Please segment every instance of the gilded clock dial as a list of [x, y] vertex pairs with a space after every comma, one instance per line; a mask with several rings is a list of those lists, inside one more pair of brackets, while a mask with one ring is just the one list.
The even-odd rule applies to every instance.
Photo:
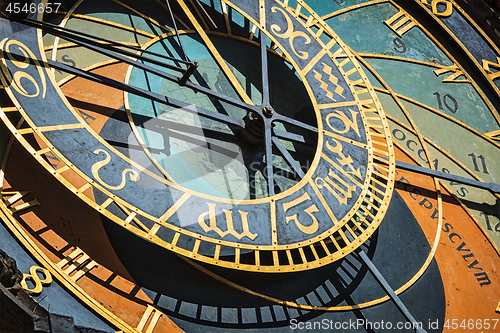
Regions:
[[[17, 201], [31, 198], [13, 188], [27, 185], [15, 172], [24, 148], [45, 174], [85, 205], [97, 228], [102, 225], [121, 265], [53, 222], [57, 235], [77, 248], [63, 256], [43, 242], [40, 251], [52, 258], [54, 273], [86, 252], [92, 254], [86, 272], [77, 272], [66, 284], [83, 288], [82, 301], [95, 294], [97, 312], [122, 330], [157, 331], [172, 327], [154, 320], [168, 316], [185, 331], [258, 329], [279, 331], [297, 328], [318, 329], [313, 323], [361, 321], [357, 331], [384, 331], [379, 321], [404, 324], [400, 331], [453, 331], [453, 318], [484, 324], [497, 318], [499, 241], [498, 193], [397, 168], [398, 161], [486, 182], [498, 183], [500, 105], [494, 55], [500, 52], [491, 42], [482, 62], [473, 46], [460, 39], [453, 22], [472, 22], [453, 0], [396, 0], [116, 1], [82, 1], [68, 2], [62, 13], [38, 15], [39, 22], [10, 23], [0, 43], [2, 83], [11, 105], [2, 105], [0, 116], [17, 144], [4, 158], [5, 176], [3, 210], [10, 227], [36, 239], [35, 223], [17, 211]], [[132, 306], [122, 313], [116, 303], [94, 291], [107, 288], [105, 276], [90, 263], [110, 268], [139, 294], [119, 294]], [[478, 46], [490, 43], [477, 31]], [[472, 35], [476, 25], [470, 23], [467, 34]], [[367, 321], [378, 322], [379, 327], [367, 327]], [[50, 199], [45, 198], [38, 203], [45, 208]]]
[[[86, 122], [89, 118], [67, 103], [65, 97], [48, 85], [46, 75], [40, 70], [27, 76], [37, 75], [36, 92], [24, 93], [22, 85], [11, 91], [31, 104], [48, 94], [55, 100], [62, 99], [48, 118], [38, 112], [27, 122], [40, 129], [40, 142], [62, 159], [95, 190], [90, 203], [98, 211], [105, 210], [108, 217], [140, 236], [179, 253], [202, 261], [239, 269], [263, 271], [288, 271], [312, 268], [341, 258], [355, 249], [374, 232], [384, 215], [393, 189], [394, 169], [391, 134], [376, 93], [351, 51], [315, 13], [305, 6], [304, 13], [323, 27], [324, 33], [317, 34], [282, 4], [252, 4], [235, 2], [227, 4], [241, 15], [247, 27], [260, 26], [259, 37], [245, 38], [246, 30], [220, 36], [209, 36], [189, 9], [182, 3], [178, 4], [195, 29], [177, 35], [170, 31], [146, 43], [142, 48], [146, 52], [167, 56], [172, 59], [144, 67], [132, 61], [125, 82], [147, 93], [125, 94], [125, 107], [135, 137], [129, 136], [127, 144], [142, 147], [124, 154], [101, 138], [107, 133], [94, 131]], [[70, 20], [63, 37], [80, 46], [71, 48], [61, 59], [81, 59], [88, 50], [107, 55], [96, 43], [83, 43], [76, 37]], [[179, 71], [178, 63], [188, 56], [199, 66], [184, 84], [169, 71], [160, 71], [161, 66]], [[257, 64], [245, 64], [245, 59], [226, 46], [230, 42], [248, 56], [261, 55]], [[5, 53], [13, 46], [29, 53], [31, 49], [21, 41], [4, 41]], [[85, 67], [93, 68], [108, 64], [110, 59], [91, 58], [94, 63]], [[9, 80], [7, 67], [25, 69], [11, 58], [3, 68]], [[55, 38], [50, 58], [58, 59], [57, 46], [60, 41]], [[59, 82], [70, 85], [73, 77], [64, 77]], [[353, 82], [364, 83], [365, 87], [354, 89]], [[85, 92], [81, 92], [71, 100], [80, 101]], [[191, 53], [183, 54], [184, 45]], [[80, 145], [85, 136], [86, 146]]]

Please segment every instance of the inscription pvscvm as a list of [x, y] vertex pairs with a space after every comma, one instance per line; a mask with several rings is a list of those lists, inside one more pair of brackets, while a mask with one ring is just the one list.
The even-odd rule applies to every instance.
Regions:
[[[492, 284], [485, 270], [480, 266], [479, 262], [470, 248], [461, 235], [453, 231], [454, 227], [451, 223], [445, 222], [441, 231], [447, 234], [450, 242], [457, 245], [456, 250], [467, 264], [467, 267], [474, 276], [481, 287]], [[412, 186], [408, 180], [402, 176], [396, 181], [402, 185], [404, 191], [408, 192], [410, 196], [413, 200], [419, 200], [419, 205], [431, 211], [434, 207], [434, 210], [430, 217], [433, 219], [438, 219], [438, 211], [426, 197], [419, 199], [422, 194], [416, 187]], [[442, 220], [447, 220], [444, 216]]]

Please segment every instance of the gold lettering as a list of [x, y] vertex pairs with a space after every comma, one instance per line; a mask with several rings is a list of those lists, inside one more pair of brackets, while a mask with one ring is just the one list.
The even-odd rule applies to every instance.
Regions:
[[331, 138], [335, 143], [334, 147], [330, 145], [331, 144], [327, 141], [326, 140], [326, 145], [329, 150], [339, 155], [341, 159], [337, 159], [341, 165], [346, 166], [348, 166], [351, 171], [347, 172], [357, 177], [361, 180], [362, 180], [362, 178], [360, 168], [355, 169], [353, 165], [353, 161], [351, 156], [345, 156], [342, 151], [342, 144], [337, 140], [333, 138]]
[[[154, 330], [160, 318], [163, 314], [162, 312], [152, 306], [148, 304], [147, 308], [140, 321], [136, 329], [140, 332], [148, 333], [152, 333]], [[150, 321], [148, 325], [146, 329], [146, 323], [147, 325], [148, 321]]]
[[[298, 214], [291, 215], [286, 217], [286, 223], [289, 223], [290, 221], [294, 221], [296, 225], [302, 232], [307, 234], [311, 234], [315, 233], [318, 229], [319, 225], [317, 218], [312, 214], [315, 212], [320, 212], [314, 203], [303, 211], [308, 214], [312, 219], [312, 225], [306, 226], [299, 222], [298, 218]], [[304, 193], [303, 195], [289, 202], [283, 204], [283, 208], [285, 213], [291, 208], [298, 205], [303, 202], [311, 199], [308, 193]]]
[[[38, 294], [42, 292], [44, 285], [49, 285], [52, 281], [52, 277], [50, 273], [47, 269], [37, 266], [31, 266], [29, 274], [23, 274], [23, 278], [21, 282], [22, 288], [34, 294]], [[35, 285], [31, 290], [28, 286], [26, 281], [27, 279], [31, 280]], [[45, 278], [41, 279], [36, 271], [41, 271]]]
[[328, 175], [329, 176], [325, 178], [317, 177], [315, 180], [316, 185], [321, 189], [324, 187], [332, 193], [337, 199], [341, 205], [347, 204], [347, 199], [351, 197], [353, 192], [355, 191], [356, 187], [355, 185], [350, 185], [344, 180], [340, 177], [330, 168]]
[[4, 201], [6, 205], [10, 210], [13, 214], [27, 209], [35, 206], [40, 205], [40, 203], [36, 198], [31, 201], [19, 204], [15, 206], [12, 205], [19, 201], [28, 194], [31, 192], [27, 191], [2, 191], [0, 196], [12, 196], [8, 199], [4, 200]]
[[[84, 252], [78, 247], [65, 258], [60, 261], [57, 265], [59, 268], [64, 269], [64, 273], [66, 273], [75, 282], [92, 269], [96, 267], [97, 263], [93, 260]], [[64, 268], [65, 266], [69, 266], [65, 269]]]
[[416, 25], [415, 24], [402, 10], [400, 10], [390, 18], [384, 21], [385, 24], [400, 37], [409, 30]]
[[[216, 204], [211, 203], [207, 203], [209, 207], [208, 211], [199, 215], [198, 222], [205, 232], [214, 231], [222, 238], [228, 234], [232, 235], [238, 239], [242, 239], [245, 236], [253, 240], [259, 235], [256, 233], [252, 233], [249, 231], [248, 218], [247, 219], [248, 213], [240, 210], [238, 210], [242, 221], [242, 225], [243, 233], [238, 233], [234, 228], [232, 211], [223, 209], [226, 221], [227, 231], [222, 231], [217, 225], [216, 213], [215, 210]], [[209, 225], [205, 222], [207, 217], [209, 221]]]
[[[347, 109], [350, 111], [352, 120], [345, 114], [341, 111], [335, 110], [335, 113], [330, 113], [326, 118], [327, 123], [330, 128], [335, 132], [340, 134], [344, 134], [346, 133], [352, 128], [356, 134], [360, 137], [360, 135], [357, 120], [357, 115], [358, 113], [350, 109]], [[329, 120], [332, 117], [336, 118], [342, 121], [344, 125], [344, 129], [343, 130], [339, 130], [333, 127]]]
[[85, 122], [90, 125], [90, 123], [97, 119], [94, 117], [86, 113], [79, 109], [75, 109], [78, 111]]
[[[492, 81], [496, 79], [500, 78], [500, 57], [497, 57], [497, 63], [494, 63], [483, 59], [482, 64], [483, 69], [488, 72], [488, 75], [489, 77]], [[499, 70], [499, 71], [495, 73], [490, 68], [490, 66], [495, 67]]]
[[102, 180], [99, 175], [99, 171], [102, 167], [106, 165], [111, 161], [111, 157], [109, 153], [102, 149], [96, 149], [93, 154], [98, 154], [102, 152], [106, 155], [105, 159], [99, 162], [96, 162], [92, 167], [92, 173], [95, 178], [102, 184], [106, 187], [112, 190], [119, 190], [124, 188], [126, 184], [126, 177], [127, 173], [130, 173], [130, 180], [136, 182], [141, 178], [138, 172], [132, 169], [126, 169], [122, 171], [122, 180], [120, 184], [116, 186], [109, 185]]

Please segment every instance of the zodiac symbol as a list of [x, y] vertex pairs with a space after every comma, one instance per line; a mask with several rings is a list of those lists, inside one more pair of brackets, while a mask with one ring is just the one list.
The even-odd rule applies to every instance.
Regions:
[[[298, 218], [298, 214], [291, 215], [286, 217], [286, 223], [289, 223], [290, 221], [294, 221], [297, 227], [304, 233], [308, 234], [312, 234], [316, 232], [319, 228], [319, 224], [317, 218], [312, 214], [315, 212], [320, 212], [314, 203], [303, 211], [308, 214], [312, 219], [312, 225], [306, 226], [299, 222]], [[304, 193], [303, 195], [298, 198], [291, 201], [283, 204], [284, 212], [293, 207], [298, 205], [303, 202], [311, 199], [308, 193]]]
[[[337, 110], [335, 110], [335, 113], [330, 113], [326, 118], [327, 123], [330, 128], [337, 133], [341, 134], [345, 134], [346, 133], [352, 128], [359, 137], [360, 137], [359, 128], [358, 129], [357, 119], [357, 115], [358, 113], [350, 109], [347, 109], [350, 111], [352, 120], [344, 113]], [[335, 128], [331, 125], [330, 120], [331, 116], [332, 117], [336, 118], [342, 121], [344, 125], [344, 129], [343, 130], [339, 130]]]
[[[324, 67], [323, 68], [323, 72], [327, 74], [329, 78], [328, 79], [329, 82], [333, 83], [336, 87], [334, 91], [336, 93], [344, 98], [346, 98], [342, 95], [344, 90], [338, 83], [339, 79], [334, 75], [332, 73], [332, 68], [326, 64], [322, 63]], [[315, 73], [314, 78], [317, 80], [321, 83], [320, 87], [326, 92], [326, 96], [331, 99], [335, 101], [337, 101], [337, 100], [333, 98], [333, 94], [332, 92], [328, 90], [328, 83], [323, 81], [322, 78], [322, 74], [318, 72], [315, 70], [312, 71]]]
[[356, 185], [350, 185], [336, 174], [333, 170], [330, 169], [327, 177], [325, 178], [317, 177], [315, 180], [316, 185], [321, 189], [324, 187], [332, 193], [337, 199], [341, 205], [346, 204], [348, 198], [352, 197], [352, 193], [356, 190]]
[[[432, 0], [431, 4], [428, 3], [428, 0], [421, 0], [423, 4], [428, 5], [426, 6], [431, 6], [432, 9], [432, 13], [439, 16], [449, 16], [451, 15], [453, 11], [453, 7], [452, 3], [447, 0]], [[446, 5], [446, 9], [442, 12], [438, 12], [437, 5], [440, 3]]]
[[[23, 278], [21, 282], [22, 288], [26, 290], [35, 294], [41, 293], [43, 289], [43, 285], [49, 285], [52, 281], [52, 277], [49, 271], [44, 268], [37, 266], [31, 266], [29, 274], [23, 274]], [[32, 289], [29, 288], [26, 281], [28, 279], [32, 280], [35, 284], [35, 287]], [[40, 279], [39, 275], [37, 273], [38, 269], [44, 274], [44, 279]]]
[[285, 38], [289, 38], [290, 46], [292, 50], [299, 58], [304, 59], [308, 59], [308, 53], [300, 50], [298, 54], [293, 45], [293, 40], [297, 37], [301, 37], [305, 39], [305, 45], [310, 44], [311, 40], [309, 36], [305, 32], [299, 31], [293, 31], [293, 24], [292, 22], [284, 10], [278, 7], [274, 7], [271, 9], [274, 14], [278, 10], [284, 14], [287, 24], [287, 30], [280, 34], [281, 30], [283, 29], [276, 24], [271, 25], [271, 29], [278, 37]]
[[130, 180], [136, 182], [141, 178], [138, 172], [132, 169], [126, 169], [122, 171], [122, 182], [117, 186], [113, 186], [106, 183], [100, 178], [99, 174], [99, 170], [104, 166], [108, 164], [112, 160], [108, 152], [102, 149], [96, 149], [93, 154], [100, 154], [102, 151], [106, 155], [105, 159], [99, 162], [95, 163], [92, 167], [92, 173], [95, 178], [101, 183], [108, 188], [112, 190], [119, 190], [125, 187], [126, 183], [126, 177], [127, 173], [130, 173]]
[[353, 161], [351, 156], [350, 155], [346, 156], [343, 154], [342, 149], [342, 144], [337, 140], [332, 138], [330, 139], [334, 141], [335, 145], [336, 146], [332, 146], [328, 141], [326, 141], [326, 145], [329, 150], [339, 155], [340, 157], [339, 161], [341, 165], [346, 166], [348, 166], [351, 171], [348, 171], [348, 173], [353, 175], [360, 179], [362, 179], [360, 168], [355, 169], [353, 165]]
[[[43, 91], [42, 98], [45, 98], [46, 90], [46, 80], [42, 70], [42, 67], [31, 50], [27, 48], [24, 44], [18, 41], [14, 40], [7, 41], [8, 38], [6, 38], [0, 42], [0, 49], [4, 54], [2, 61], [0, 62], [0, 66], [7, 85], [11, 85], [17, 92], [26, 97], [37, 97], [40, 93], [40, 88], [36, 80], [28, 73], [21, 71], [15, 71], [12, 77], [11, 72], [7, 66], [5, 59], [8, 58], [12, 63], [12, 64], [21, 69], [25, 69], [29, 67], [31, 61], [33, 61], [38, 71], [41, 80]], [[36, 92], [30, 95], [27, 90], [23, 86], [20, 79], [26, 79], [32, 83], [36, 87]], [[17, 60], [9, 50], [11, 45], [16, 45], [24, 58], [22, 61]]]
[[[251, 233], [249, 230], [248, 221], [247, 217], [248, 213], [240, 210], [238, 210], [242, 221], [242, 226], [243, 232], [239, 233], [234, 229], [232, 211], [227, 210], [223, 209], [226, 219], [227, 230], [223, 231], [217, 226], [216, 221], [216, 217], [215, 208], [216, 204], [208, 203], [209, 210], [198, 217], [198, 222], [205, 232], [207, 232], [211, 230], [216, 232], [220, 237], [224, 237], [228, 234], [232, 235], [238, 239], [242, 239], [245, 236], [253, 240], [259, 235], [256, 233]], [[207, 217], [209, 217], [209, 225], [206, 224], [205, 219]]]

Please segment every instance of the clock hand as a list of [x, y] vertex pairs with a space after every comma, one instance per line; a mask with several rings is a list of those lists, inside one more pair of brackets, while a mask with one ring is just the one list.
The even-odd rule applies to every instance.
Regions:
[[271, 121], [266, 120], [264, 121], [265, 127], [264, 135], [265, 137], [265, 150], [266, 168], [265, 166], [266, 171], [264, 175], [267, 180], [268, 186], [268, 195], [273, 197], [275, 193], [274, 188], [274, 176], [272, 158], [272, 132]]
[[[215, 98], [219, 100], [244, 109], [248, 111], [258, 111], [259, 107], [241, 101], [216, 92], [212, 90], [190, 82], [187, 80], [192, 73], [197, 68], [194, 66], [190, 66], [187, 71], [183, 69], [182, 70], [186, 71], [184, 76], [180, 78], [174, 75], [164, 72], [152, 67], [133, 60], [127, 57], [122, 56], [115, 53], [122, 53], [126, 51], [115, 49], [109, 46], [104, 47], [100, 44], [83, 37], [76, 36], [67, 32], [58, 30], [37, 21], [29, 21], [21, 20], [20, 23], [27, 23], [29, 25], [43, 30], [50, 31], [50, 33], [87, 48], [123, 62], [130, 64], [141, 69], [162, 77], [168, 80], [182, 85], [194, 90]], [[129, 53], [130, 57], [138, 58], [138, 55], [134, 53]], [[142, 60], [150, 62], [155, 62], [154, 59], [146, 58]], [[165, 67], [163, 62], [158, 63], [164, 67]], [[113, 51], [109, 51], [108, 49], [113, 49]], [[180, 59], [176, 59], [176, 61], [181, 61]]]
[[184, 61], [188, 61], [188, 58], [182, 44], [178, 30], [175, 18], [170, 6], [169, 0], [165, 0], [170, 16], [171, 20], [172, 20], [173, 24], [176, 34], [177, 39], [184, 57]]
[[[117, 49], [112, 46], [105, 48], [99, 43], [80, 36], [67, 30], [64, 31], [58, 27], [27, 21], [33, 25], [43, 29], [55, 35], [59, 35], [69, 41], [110, 57], [173, 81], [177, 80], [179, 84], [187, 85], [187, 78], [194, 72], [195, 66], [190, 66], [181, 79], [152, 67], [120, 55], [119, 53], [127, 55], [131, 57], [138, 57], [133, 53]], [[273, 141], [287, 162], [301, 178], [304, 174], [300, 167], [277, 138], [273, 139], [272, 134], [271, 121], [269, 120], [266, 125], [265, 135], [266, 147], [266, 175], [269, 191], [269, 195], [274, 195], [274, 185], [272, 158], [272, 147]], [[269, 92], [267, 66], [267, 58], [266, 37], [261, 35], [262, 40], [261, 45], [262, 65], [263, 97], [265, 105], [269, 103]], [[153, 96], [146, 91], [129, 86], [125, 90], [146, 97], [165, 103], [163, 100], [164, 96]], [[154, 63], [163, 67], [179, 70], [179, 68], [171, 65], [167, 66], [163, 63], [142, 57], [142, 60], [149, 62]], [[308, 125], [286, 117], [280, 117], [286, 122], [303, 127], [308, 127]], [[168, 99], [167, 104], [179, 107], [187, 106], [187, 104], [173, 99]], [[117, 87], [117, 82], [100, 77], [97, 82], [104, 82], [113, 83], [113, 86]], [[288, 136], [289, 138], [304, 141], [302, 137], [294, 134]], [[196, 108], [199, 114], [208, 115], [200, 108]], [[221, 117], [214, 117], [213, 114], [210, 118], [221, 121]], [[210, 89], [200, 87], [197, 90], [203, 89], [212, 92]], [[223, 122], [236, 124], [234, 121], [228, 122], [226, 118]], [[267, 108], [259, 108], [264, 114]], [[110, 45], [119, 45], [111, 41], [110, 41]], [[242, 127], [239, 120], [236, 125]], [[220, 99], [220, 95], [215, 97]], [[309, 127], [316, 130], [313, 126]], [[262, 114], [268, 118], [268, 115]]]
[[214, 30], [217, 29], [217, 26], [211, 17], [205, 9], [203, 5], [198, 1], [200, 0], [191, 0], [191, 2], [192, 4], [197, 6], [208, 20]]
[[[136, 53], [130, 52], [123, 49], [129, 49], [134, 51], [148, 54], [167, 60], [181, 63], [187, 65], [189, 70], [189, 66], [196, 66], [195, 63], [146, 50], [136, 46], [125, 44], [104, 38], [99, 37], [69, 28], [59, 26], [48, 22], [38, 21], [30, 19], [26, 19], [22, 20], [15, 20], [13, 21], [41, 29], [51, 34], [65, 39], [72, 38], [74, 43], [80, 45], [80, 42], [91, 44], [100, 49], [108, 50], [117, 53], [148, 62], [184, 73], [187, 71], [186, 69], [150, 58], [145, 57]], [[104, 42], [108, 44], [99, 43], [98, 41]]]
[[[273, 129], [274, 136], [284, 139], [301, 143], [305, 143], [304, 137], [300, 135], [294, 133]], [[109, 83], [114, 87], [131, 93], [135, 93], [134, 92], [121, 87], [131, 87], [142, 90], [141, 95], [143, 97], [150, 98], [149, 96], [154, 93], [126, 84], [116, 81], [110, 79]], [[82, 74], [89, 72], [81, 70], [77, 74], [77, 70], [73, 67], [68, 66], [58, 62], [57, 63], [49, 59], [49, 64], [54, 67], [60, 66], [65, 68], [59, 69], [67, 72], [71, 70], [73, 75], [82, 76]], [[235, 118], [227, 116], [233, 120], [228, 121], [220, 120], [229, 124], [234, 124], [240, 127], [244, 127], [241, 121]], [[196, 86], [196, 89], [202, 92], [210, 89], [200, 86]], [[205, 113], [198, 112], [205, 116], [211, 118]], [[106, 84], [104, 81], [100, 80], [99, 83]], [[208, 112], [213, 113], [217, 113], [215, 112], [204, 109]], [[121, 83], [119, 87], [115, 84]], [[174, 99], [170, 99], [168, 100], [175, 101]], [[189, 82], [187, 85], [190, 86]], [[97, 74], [93, 74], [97, 76]]]
[[303, 136], [293, 133], [280, 130], [276, 129], [277, 128], [272, 128], [273, 135], [276, 137], [278, 137], [287, 140], [294, 141], [300, 143], [306, 143], [306, 142]]
[[300, 166], [296, 161], [291, 155], [288, 150], [284, 147], [283, 143], [276, 137], [272, 137], [272, 141], [278, 149], [287, 162], [301, 179], [305, 177], [305, 173], [304, 172], [300, 167]]
[[159, 94], [124, 83], [93, 73], [76, 68], [51, 60], [47, 60], [48, 65], [55, 68], [86, 79], [112, 87], [121, 90], [143, 97], [147, 98], [160, 103], [184, 109], [184, 110], [202, 115], [205, 117], [228, 124], [244, 127], [245, 125], [243, 120], [231, 117], [230, 116], [212, 111], [184, 102]]
[[[380, 272], [367, 255], [362, 249], [358, 247], [355, 251], [359, 256], [364, 263], [368, 268], [373, 276], [389, 296], [395, 304], [398, 309], [401, 313], [407, 320], [407, 321], [412, 323], [413, 328], [416, 333], [427, 333], [415, 319], [395, 292]], [[351, 243], [355, 241], [354, 237], [349, 233], [351, 232], [346, 231], [345, 234]]]
[[[194, 16], [182, 0], [179, 3], [188, 17], [190, 19], [196, 30], [210, 51], [222, 70], [226, 75], [229, 81], [240, 96], [244, 101], [251, 105], [253, 105], [251, 100], [243, 89], [234, 75], [228, 67], [205, 32]], [[266, 42], [267, 38], [261, 30], [260, 36], [261, 40], [260, 46], [261, 54], [261, 64], [262, 88], [263, 102], [261, 106], [256, 108], [255, 110], [257, 114], [262, 114], [261, 111], [266, 107], [270, 107], [269, 94], [268, 67]], [[317, 128], [288, 117], [280, 115], [274, 112], [273, 120], [280, 120], [287, 123], [316, 132], [317, 132]]]
[[262, 106], [270, 106], [269, 89], [268, 71], [267, 50], [266, 42], [267, 38], [261, 29], [260, 31], [260, 39], [261, 61], [261, 68], [262, 90]]
[[[219, 100], [250, 111], [259, 111], [263, 108], [253, 105], [252, 103], [248, 104], [216, 92], [208, 88], [197, 85], [187, 81], [197, 67], [197, 63], [182, 60], [142, 49], [138, 47], [127, 45], [107, 39], [99, 38], [104, 42], [121, 47], [126, 48], [160, 57], [164, 59], [183, 63], [189, 65], [187, 70], [177, 66], [172, 65], [153, 59], [145, 57], [110, 46], [104, 45], [86, 38], [98, 39], [94, 36], [68, 28], [63, 28], [50, 23], [37, 21], [29, 19], [15, 21], [22, 23], [44, 30], [52, 34], [66, 39], [77, 44], [110, 57], [129, 64], [162, 77], [213, 97]], [[262, 34], [263, 41], [261, 44], [263, 91], [264, 105], [269, 103], [269, 92], [267, 62], [267, 48], [265, 44], [266, 36]], [[115, 53], [119, 53], [149, 62], [168, 68], [183, 72], [185, 74], [180, 78], [170, 74], [120, 55]], [[314, 127], [288, 117], [274, 113], [274, 119], [316, 132], [318, 130]], [[300, 142], [304, 142], [303, 137], [298, 135], [282, 131], [278, 132], [275, 131], [275, 135], [294, 141]], [[77, 33], [83, 37], [75, 36]]]
[[[396, 166], [397, 168], [410, 171], [443, 179], [457, 182], [479, 188], [487, 190], [494, 194], [500, 194], [500, 184], [493, 183], [491, 182], [489, 183], [475, 180], [464, 177], [430, 169], [415, 165], [399, 161], [396, 161]], [[381, 161], [387, 164], [387, 159], [386, 161], [383, 157]]]
[[237, 79], [236, 77], [220, 54], [210, 38], [208, 36], [206, 32], [202, 27], [194, 15], [183, 0], [177, 0], [179, 5], [193, 25], [196, 31], [209, 51], [213, 58], [215, 60], [233, 88], [242, 100], [249, 105], [254, 105], [252, 101]]
[[318, 132], [318, 129], [315, 127], [302, 122], [297, 120], [280, 114], [274, 113], [273, 117], [273, 121], [281, 121], [302, 128], [309, 130], [313, 132]]

